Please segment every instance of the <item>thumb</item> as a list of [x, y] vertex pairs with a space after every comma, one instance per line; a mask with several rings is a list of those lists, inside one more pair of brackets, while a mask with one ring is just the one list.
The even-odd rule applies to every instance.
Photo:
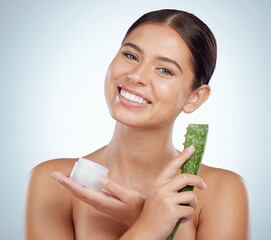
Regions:
[[128, 202], [130, 197], [131, 197], [131, 190], [123, 186], [122, 186], [111, 179], [104, 177], [99, 177], [98, 180], [99, 184], [110, 194], [116, 197], [123, 202]]

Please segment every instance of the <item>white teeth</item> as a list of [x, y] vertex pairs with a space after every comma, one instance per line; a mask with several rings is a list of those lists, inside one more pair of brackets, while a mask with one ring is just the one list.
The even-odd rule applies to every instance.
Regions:
[[125, 92], [125, 98], [129, 99], [129, 95], [131, 95], [127, 92]]
[[136, 96], [132, 94], [131, 93], [129, 98], [131, 101], [135, 101]]
[[120, 94], [121, 96], [125, 97], [124, 91], [121, 89]]
[[131, 101], [137, 102], [141, 104], [148, 104], [148, 101], [147, 101], [142, 98], [131, 93], [126, 92], [125, 90], [121, 89], [120, 94], [122, 96], [127, 99]]

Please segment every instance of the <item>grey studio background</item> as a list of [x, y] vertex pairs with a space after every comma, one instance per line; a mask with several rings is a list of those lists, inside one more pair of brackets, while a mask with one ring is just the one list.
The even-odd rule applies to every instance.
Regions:
[[186, 127], [189, 122], [210, 124], [210, 130], [203, 162], [208, 165], [233, 171], [241, 175], [246, 182], [249, 191], [251, 214], [251, 231], [252, 239], [266, 240], [271, 238], [269, 218], [271, 214], [270, 207], [271, 195], [269, 189], [270, 184], [271, 128], [271, 97], [270, 62], [271, 23], [269, 15], [271, 8], [270, 1], [219, 1], [215, 0], [197, 1], [158, 0], [154, 1], [139, 0], [135, 1], [71, 1], [67, 0], [43, 1], [22, 1], [16, 0], [6, 1], [0, 0], [0, 94], [1, 116], [0, 124], [1, 138], [1, 159], [0, 238], [4, 240], [17, 240], [22, 238], [23, 226], [23, 216], [27, 176], [34, 166], [44, 161], [55, 158], [83, 156], [108, 143], [112, 134], [114, 123], [107, 110], [103, 92], [103, 82], [107, 67], [117, 51], [126, 30], [142, 14], [149, 11], [164, 8], [177, 8], [193, 13], [204, 21], [214, 31], [218, 44], [218, 58], [217, 67], [210, 84], [212, 90], [211, 97], [201, 108], [191, 115], [181, 114], [176, 121], [174, 139], [176, 147], [181, 150]]

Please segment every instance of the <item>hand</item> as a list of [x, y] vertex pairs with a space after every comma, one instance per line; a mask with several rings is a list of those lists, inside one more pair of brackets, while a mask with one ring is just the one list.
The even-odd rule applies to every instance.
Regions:
[[[188, 185], [194, 186], [202, 190], [206, 188], [205, 184], [199, 176], [188, 174], [180, 174], [176, 175], [176, 173], [187, 159], [191, 156], [195, 149], [193, 146], [190, 148], [185, 150], [177, 157], [166, 166], [155, 181], [150, 191], [146, 197], [145, 203], [141, 214], [133, 227], [136, 231], [135, 235], [142, 236], [149, 239], [166, 239], [173, 229], [177, 221], [182, 217], [182, 223], [189, 221], [192, 217], [197, 204], [195, 193], [191, 191], [178, 193], [178, 190]], [[139, 232], [145, 231], [143, 235]]]
[[68, 190], [75, 196], [100, 211], [114, 217], [124, 224], [129, 227], [134, 223], [140, 214], [142, 210], [145, 200], [144, 196], [135, 190], [126, 188], [118, 184], [112, 180], [108, 178], [103, 177], [99, 178], [99, 182], [103, 189], [102, 191], [98, 191], [84, 187], [74, 181], [66, 175], [60, 172], [54, 172], [50, 175], [57, 180]]

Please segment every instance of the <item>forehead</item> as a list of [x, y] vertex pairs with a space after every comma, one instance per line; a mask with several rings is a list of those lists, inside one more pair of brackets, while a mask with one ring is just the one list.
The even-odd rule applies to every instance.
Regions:
[[130, 42], [139, 46], [146, 54], [150, 54], [168, 57], [172, 58], [177, 61], [183, 65], [188, 65], [189, 67], [192, 63], [192, 56], [190, 51], [186, 44], [182, 38], [174, 29], [167, 25], [158, 23], [146, 23], [139, 26], [132, 31], [124, 41], [123, 43]]

